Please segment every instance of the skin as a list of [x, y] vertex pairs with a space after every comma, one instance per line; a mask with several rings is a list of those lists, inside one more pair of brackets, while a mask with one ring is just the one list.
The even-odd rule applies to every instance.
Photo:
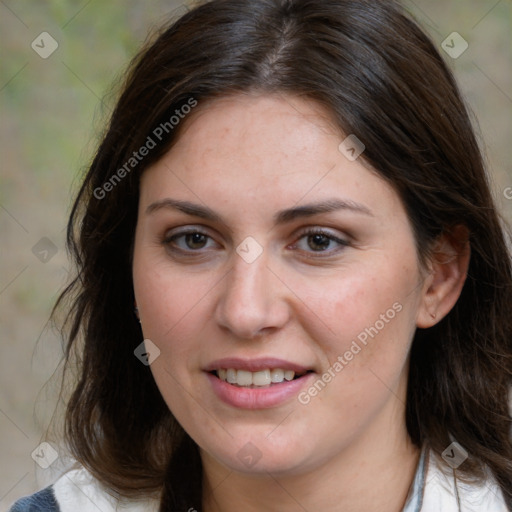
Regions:
[[[403, 507], [418, 462], [419, 450], [409, 441], [404, 418], [409, 347], [417, 327], [427, 328], [441, 319], [455, 304], [464, 282], [469, 254], [451, 238], [443, 236], [426, 268], [420, 266], [409, 219], [396, 192], [360, 158], [350, 162], [337, 148], [344, 138], [324, 109], [313, 102], [289, 96], [235, 95], [201, 105], [185, 120], [177, 144], [142, 176], [133, 265], [134, 290], [145, 338], [156, 344], [161, 352], [150, 367], [169, 409], [200, 448], [204, 471], [204, 509], [208, 512], [326, 510], [350, 512], [363, 510], [398, 511]], [[401, 309], [306, 406], [295, 397], [273, 408], [254, 410], [239, 409], [218, 400], [202, 368], [222, 357], [277, 357], [315, 369], [315, 380], [328, 370], [364, 329], [374, 325], [395, 303]], [[344, 208], [274, 226], [273, 217], [278, 211], [334, 198], [360, 203], [369, 213]], [[148, 206], [168, 198], [206, 206], [223, 218], [214, 222], [165, 207], [148, 212]], [[258, 258], [248, 264], [235, 250], [250, 235], [264, 250]], [[236, 455], [249, 442], [256, 447], [261, 459], [250, 468]], [[319, 228], [346, 242], [342, 245], [329, 239], [303, 235], [305, 228]], [[195, 228], [207, 237], [168, 239], [186, 227]]]

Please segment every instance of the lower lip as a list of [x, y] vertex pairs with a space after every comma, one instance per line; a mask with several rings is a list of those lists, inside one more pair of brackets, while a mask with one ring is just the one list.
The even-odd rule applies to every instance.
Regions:
[[290, 381], [286, 381], [263, 388], [249, 388], [236, 386], [220, 379], [216, 376], [210, 373], [206, 373], [207, 376], [216, 395], [224, 402], [234, 407], [245, 409], [263, 409], [275, 407], [282, 404], [293, 397], [298, 395], [300, 391], [313, 377], [315, 373], [309, 373], [297, 379]]

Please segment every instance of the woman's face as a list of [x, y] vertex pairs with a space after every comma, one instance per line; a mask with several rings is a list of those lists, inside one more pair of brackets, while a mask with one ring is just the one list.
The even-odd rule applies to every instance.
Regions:
[[294, 97], [240, 95], [214, 101], [191, 114], [177, 144], [142, 176], [133, 268], [134, 288], [144, 334], [161, 352], [150, 365], [159, 390], [175, 417], [201, 448], [203, 457], [238, 471], [292, 474], [321, 466], [351, 450], [388, 442], [392, 432], [405, 432], [404, 415], [408, 352], [422, 306], [425, 287], [420, 270], [413, 233], [404, 208], [394, 190], [350, 151], [350, 146], [336, 129], [318, 104]]

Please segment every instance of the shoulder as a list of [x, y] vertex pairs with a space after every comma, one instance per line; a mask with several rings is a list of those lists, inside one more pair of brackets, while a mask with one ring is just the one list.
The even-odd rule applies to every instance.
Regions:
[[458, 512], [462, 510], [468, 512], [509, 512], [502, 492], [489, 470], [485, 481], [468, 483], [457, 478], [457, 472], [445, 463], [430, 450], [427, 460], [426, 476], [423, 493], [421, 512]]
[[136, 500], [129, 500], [118, 495], [114, 492], [109, 490], [97, 480], [84, 468], [79, 468], [67, 472], [63, 475], [51, 486], [31, 496], [22, 499], [16, 502], [9, 512], [74, 512], [78, 511], [83, 512], [113, 512], [122, 510], [124, 512], [157, 512], [159, 508], [159, 499], [151, 498]]
[[13, 505], [9, 512], [60, 512], [52, 487], [48, 487], [32, 495], [20, 499]]

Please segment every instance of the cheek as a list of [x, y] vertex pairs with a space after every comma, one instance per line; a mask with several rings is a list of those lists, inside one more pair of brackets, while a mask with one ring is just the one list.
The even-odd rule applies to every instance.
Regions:
[[331, 279], [328, 292], [314, 291], [303, 289], [306, 307], [301, 309], [303, 327], [319, 347], [324, 358], [322, 372], [318, 380], [299, 397], [300, 403], [305, 405], [305, 416], [309, 407], [316, 411], [311, 420], [320, 430], [324, 421], [343, 426], [343, 431], [348, 436], [354, 435], [378, 413], [393, 396], [402, 394], [399, 387], [405, 380], [408, 351], [415, 328], [415, 312], [417, 305], [417, 294], [410, 291], [415, 289], [415, 267], [408, 268], [408, 272], [388, 268], [388, 274], [367, 268], [364, 272], [351, 272], [350, 276], [339, 277], [334, 286]]
[[142, 250], [139, 255], [135, 254], [133, 272], [134, 288], [140, 315], [144, 339], [150, 339], [160, 350], [159, 356], [150, 366], [157, 385], [170, 408], [181, 407], [176, 403], [184, 388], [190, 388], [193, 369], [197, 371], [199, 350], [198, 340], [204, 339], [205, 334], [201, 335], [206, 319], [210, 318], [208, 295], [215, 289], [215, 280], [202, 274], [190, 272], [176, 272], [160, 257], [154, 257], [149, 251], [145, 255]]
[[345, 353], [353, 366], [361, 366], [374, 359], [378, 364], [392, 364], [390, 360], [393, 356], [401, 360], [406, 356], [415, 327], [415, 313], [418, 302], [417, 269], [415, 265], [405, 266], [395, 266], [383, 263], [340, 272], [337, 276], [315, 281], [315, 287], [309, 286], [307, 281], [297, 281], [296, 285], [297, 295], [302, 298], [300, 309], [301, 325], [308, 333], [310, 338], [320, 345], [330, 364]]
[[162, 342], [167, 339], [182, 339], [187, 329], [200, 327], [197, 321], [208, 302], [208, 296], [215, 289], [216, 280], [202, 273], [184, 272], [177, 272], [164, 263], [160, 262], [145, 262], [140, 265], [134, 264], [134, 286], [139, 309], [143, 323], [143, 329], [146, 336]]
[[[215, 280], [197, 274], [173, 272], [163, 264], [145, 266], [146, 270], [134, 267], [134, 286], [142, 321], [144, 339], [150, 339], [160, 349], [160, 355], [151, 365], [151, 371], [158, 387], [170, 410], [180, 419], [190, 416], [190, 393], [194, 394], [194, 378], [197, 378], [199, 355], [208, 357], [208, 344], [200, 346], [200, 341], [205, 340], [208, 332], [207, 321], [212, 317], [209, 296], [214, 290]], [[197, 424], [205, 424], [203, 417]]]

